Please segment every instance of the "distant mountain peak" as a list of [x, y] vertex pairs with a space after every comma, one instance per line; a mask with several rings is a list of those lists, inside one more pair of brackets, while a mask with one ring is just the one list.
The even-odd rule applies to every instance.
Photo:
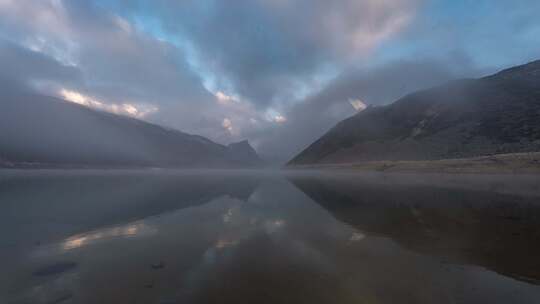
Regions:
[[232, 147], [240, 147], [249, 148], [253, 149], [248, 140], [246, 139], [238, 142], [236, 142], [231, 143], [227, 146]]
[[241, 141], [232, 143], [228, 145], [228, 149], [230, 157], [234, 160], [241, 160], [246, 161], [255, 166], [262, 165], [264, 162], [259, 156], [254, 148], [250, 144], [248, 140], [243, 140]]

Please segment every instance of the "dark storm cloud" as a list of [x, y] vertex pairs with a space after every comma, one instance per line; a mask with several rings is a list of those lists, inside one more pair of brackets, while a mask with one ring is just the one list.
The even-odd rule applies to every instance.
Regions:
[[192, 72], [186, 61], [183, 51], [169, 43], [154, 39], [138, 32], [126, 21], [99, 8], [87, 1], [66, 1], [64, 7], [69, 18], [69, 25], [74, 33], [70, 39], [77, 44], [77, 63], [85, 72], [87, 82], [93, 92], [104, 95], [105, 98], [145, 100], [162, 104], [180, 102], [186, 104], [199, 102], [205, 99], [212, 99], [211, 94], [204, 89], [198, 76]]
[[[87, 1], [22, 1], [8, 4], [0, 8], [3, 23], [2, 36], [10, 38], [13, 42], [9, 48], [5, 47], [3, 59], [8, 61], [5, 66], [24, 82], [29, 82], [35, 78], [40, 78], [40, 89], [47, 95], [57, 95], [62, 89], [84, 95], [104, 105], [104, 109], [125, 105], [134, 106], [143, 110], [149, 107], [157, 107], [159, 114], [149, 119], [166, 125], [211, 136], [222, 131], [220, 113], [215, 112], [215, 97], [204, 88], [199, 77], [187, 64], [185, 55], [182, 50], [167, 42], [161, 41], [137, 31], [125, 20]], [[27, 16], [35, 17], [28, 20]]]
[[[80, 71], [81, 77], [63, 81], [52, 76], [43, 88], [49, 95], [65, 90], [107, 105], [156, 106], [160, 110], [146, 119], [190, 132], [197, 133], [224, 141], [229, 141], [248, 136], [255, 131], [262, 135], [265, 129], [272, 129], [277, 123], [265, 114], [268, 108], [298, 98], [299, 92], [309, 87], [322, 69], [334, 68], [357, 56], [365, 56], [382, 40], [399, 31], [410, 20], [417, 0], [356, 1], [344, 0], [337, 3], [325, 1], [192, 1], [128, 1], [124, 2], [60, 1], [56, 0], [38, 1], [25, 0], [0, 3], [1, 25], [0, 35], [55, 61], [64, 66]], [[203, 72], [217, 80], [217, 90], [224, 90], [241, 97], [233, 102], [217, 103], [214, 94], [203, 86], [201, 76], [188, 61], [187, 50], [167, 39], [167, 35], [177, 35], [194, 50], [193, 55]], [[152, 31], [142, 31], [135, 20], [157, 19], [162, 26], [165, 36], [157, 38]], [[112, 10], [106, 5], [115, 3], [138, 17], [133, 19]]]
[[50, 57], [42, 54], [19, 46], [11, 42], [0, 39], [0, 71], [0, 77], [5, 81], [9, 81], [12, 83], [18, 83], [22, 86], [30, 86], [36, 82], [51, 81], [70, 83], [74, 83], [81, 80], [81, 73], [77, 68], [70, 66], [63, 65]]
[[398, 32], [409, 22], [420, 0], [402, 0], [367, 1], [344, 0], [340, 1], [314, 0], [289, 1], [283, 0], [248, 0], [228, 1], [190, 0], [184, 1], [138, 1], [137, 5], [130, 1], [124, 1], [124, 8], [131, 8], [135, 14], [145, 11], [158, 16], [165, 31], [173, 35], [179, 35], [190, 42], [197, 51], [199, 59], [210, 72], [216, 75], [223, 85], [230, 85], [234, 91], [258, 105], [266, 106], [277, 100], [292, 98], [303, 84], [309, 86], [314, 77], [325, 68], [347, 63], [349, 59], [367, 55], [381, 41]]
[[476, 75], [482, 71], [477, 70], [468, 58], [460, 56], [449, 56], [441, 59], [413, 59], [392, 61], [378, 66], [367, 68], [354, 68], [345, 71], [331, 82], [314, 98], [316, 103], [323, 104], [329, 104], [339, 101], [354, 99], [360, 99], [365, 103], [371, 105], [378, 105], [390, 103], [404, 95], [424, 88], [428, 88], [457, 77], [467, 77]]

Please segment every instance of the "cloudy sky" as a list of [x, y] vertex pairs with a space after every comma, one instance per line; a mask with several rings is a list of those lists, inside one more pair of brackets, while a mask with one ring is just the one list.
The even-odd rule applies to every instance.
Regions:
[[248, 138], [262, 155], [272, 160], [286, 160], [309, 144], [337, 122], [368, 105], [386, 104], [410, 92], [456, 78], [481, 76], [506, 67], [540, 59], [540, 0], [528, 0], [219, 0], [0, 0], [0, 85], [16, 81], [44, 94], [56, 96], [102, 110], [135, 117], [204, 136], [224, 144]]

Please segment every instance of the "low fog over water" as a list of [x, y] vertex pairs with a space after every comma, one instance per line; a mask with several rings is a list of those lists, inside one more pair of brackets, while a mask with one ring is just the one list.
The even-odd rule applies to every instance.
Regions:
[[540, 266], [536, 258], [539, 253], [540, 195], [535, 177], [410, 175], [406, 174], [336, 174], [309, 172], [205, 171], [145, 170], [29, 171], [5, 170], [0, 173], [0, 257], [4, 264], [0, 278], [0, 299], [4, 303], [273, 303], [287, 301], [302, 303], [355, 303], [368, 301], [380, 303], [531, 303], [540, 296]]

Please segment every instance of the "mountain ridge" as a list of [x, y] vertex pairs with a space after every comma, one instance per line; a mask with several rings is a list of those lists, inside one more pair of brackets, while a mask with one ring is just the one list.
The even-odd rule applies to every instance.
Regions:
[[476, 79], [460, 79], [429, 89], [411, 93], [388, 105], [382, 106], [372, 106], [342, 121], [292, 159], [287, 165], [322, 164], [385, 160], [429, 160], [480, 156], [493, 154], [540, 151], [540, 59], [527, 64], [506, 69], [492, 75]]
[[236, 156], [230, 148], [198, 135], [194, 135], [129, 117], [96, 110], [60, 99], [17, 89], [6, 89], [7, 95], [2, 101], [3, 110], [0, 115], [0, 166], [7, 167], [174, 167], [182, 168], [247, 167], [258, 165], [259, 158], [249, 159]]

